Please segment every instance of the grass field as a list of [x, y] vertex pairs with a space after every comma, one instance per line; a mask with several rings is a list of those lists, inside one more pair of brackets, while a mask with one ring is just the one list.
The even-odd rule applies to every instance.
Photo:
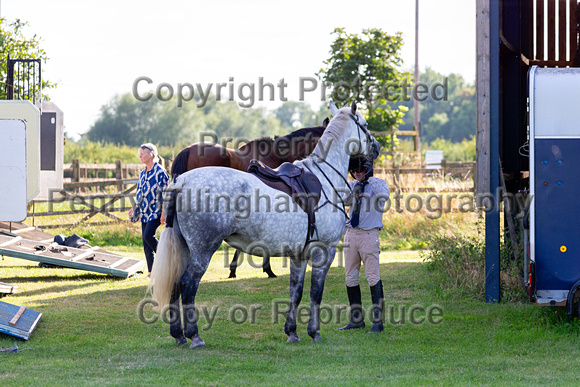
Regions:
[[[313, 344], [306, 333], [306, 320], [297, 325], [301, 343], [288, 344], [283, 330], [284, 318], [272, 313], [288, 299], [288, 270], [282, 259], [272, 259], [272, 265], [279, 278], [267, 279], [263, 273], [244, 262], [238, 271], [238, 280], [228, 280], [222, 251], [216, 255], [199, 289], [197, 306], [209, 313], [210, 318], [199, 316], [200, 333], [207, 346], [205, 350], [193, 350], [175, 345], [159, 315], [146, 307], [140, 318], [137, 305], [146, 297], [147, 277], [123, 279], [67, 269], [38, 268], [33, 262], [9, 258], [0, 259], [1, 280], [18, 285], [19, 292], [1, 300], [43, 312], [42, 321], [28, 342], [0, 334], [0, 347], [19, 346], [19, 353], [0, 355], [0, 385], [289, 385], [448, 385], [579, 384], [580, 323], [567, 317], [562, 309], [536, 306], [532, 304], [487, 304], [474, 300], [443, 297], [419, 251], [384, 251], [381, 255], [381, 270], [387, 306], [386, 331], [381, 334], [367, 334], [365, 330], [343, 332], [336, 329], [346, 323], [346, 313], [337, 316], [336, 308], [347, 304], [343, 269], [336, 260], [328, 275], [324, 294], [321, 332], [324, 342]], [[143, 260], [141, 247], [120, 244], [107, 249]], [[370, 296], [366, 280], [361, 276], [364, 308], [370, 307]], [[309, 306], [308, 282], [301, 305]]]

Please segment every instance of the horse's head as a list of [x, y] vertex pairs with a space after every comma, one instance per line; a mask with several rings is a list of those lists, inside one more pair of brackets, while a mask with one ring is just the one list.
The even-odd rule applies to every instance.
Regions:
[[350, 157], [363, 155], [373, 159], [379, 156], [380, 146], [377, 140], [372, 136], [367, 128], [367, 122], [357, 108], [356, 102], [353, 101], [350, 107], [345, 107], [339, 110], [334, 103], [330, 100], [330, 109], [332, 114], [336, 117], [343, 115], [349, 117], [352, 122], [348, 126], [350, 133], [348, 133], [349, 139], [345, 145], [345, 151]]

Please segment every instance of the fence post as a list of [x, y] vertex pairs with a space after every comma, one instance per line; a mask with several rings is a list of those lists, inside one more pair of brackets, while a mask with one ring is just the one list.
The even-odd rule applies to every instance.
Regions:
[[473, 182], [473, 186], [474, 200], [476, 199], [477, 189], [477, 163], [475, 162], [473, 162], [471, 170], [472, 172]]
[[[80, 163], [79, 159], [73, 159], [71, 164], [72, 170], [71, 182], [76, 183], [80, 182]], [[81, 189], [77, 188], [75, 190], [74, 188], [74, 193], [78, 193]]]
[[123, 188], [123, 184], [122, 161], [120, 160], [116, 160], [115, 162], [116, 170], [117, 188], [117, 192], [122, 192]]
[[399, 191], [400, 193], [400, 167], [397, 163], [397, 165], [395, 165], [395, 174], [394, 179], [395, 189]]
[[79, 159], [74, 159], [73, 158], [71, 168], [72, 166], [72, 174], [71, 181], [74, 182], [79, 182], [80, 180], [80, 166]]

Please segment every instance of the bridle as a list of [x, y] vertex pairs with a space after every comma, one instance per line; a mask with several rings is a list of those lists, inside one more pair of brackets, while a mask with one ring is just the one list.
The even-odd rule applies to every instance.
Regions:
[[355, 114], [351, 113], [349, 113], [350, 118], [354, 121], [359, 129], [357, 133], [359, 138], [359, 145], [361, 139], [360, 135], [360, 131], [361, 130], [362, 130], [366, 137], [367, 142], [366, 147], [367, 145], [367, 153], [371, 153], [369, 151], [372, 146], [373, 142], [372, 141], [372, 137], [370, 133], [367, 128], [368, 124], [366, 120], [364, 125], [361, 124], [359, 120], [359, 116]]
[[[341, 196], [332, 182], [316, 161], [312, 160], [312, 162], [318, 169], [331, 186], [334, 192], [340, 200], [343, 208], [341, 208], [330, 200], [323, 188], [321, 192], [325, 195], [326, 201], [314, 209], [315, 212], [326, 204], [330, 204], [342, 212], [348, 221], [349, 217], [345, 208], [346, 206]], [[359, 120], [359, 116], [355, 114], [349, 113], [349, 117], [357, 124], [357, 132], [359, 140], [359, 145], [361, 142], [361, 136], [360, 134], [361, 130], [365, 134], [367, 142], [367, 153], [371, 153], [369, 151], [373, 143], [372, 136], [368, 130], [366, 121], [364, 125], [362, 125]], [[345, 176], [343, 176], [341, 172], [324, 158], [320, 158], [321, 162], [327, 165], [340, 176], [345, 183], [346, 187], [352, 192]], [[304, 166], [311, 172], [314, 172], [305, 164]]]

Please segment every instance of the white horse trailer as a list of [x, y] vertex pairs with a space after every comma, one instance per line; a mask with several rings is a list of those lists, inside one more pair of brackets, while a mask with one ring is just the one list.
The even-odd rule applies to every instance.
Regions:
[[40, 172], [40, 112], [31, 102], [23, 100], [0, 101], [0, 176], [2, 180], [0, 187], [0, 221], [23, 221], [26, 217], [27, 203], [36, 197], [39, 192]]
[[532, 198], [530, 210], [529, 254], [530, 264], [529, 282], [530, 294], [539, 305], [554, 305], [567, 306], [568, 315], [572, 313], [577, 291], [580, 285], [580, 87], [580, 68], [540, 68], [533, 65], [528, 74], [529, 111], [530, 191]]

